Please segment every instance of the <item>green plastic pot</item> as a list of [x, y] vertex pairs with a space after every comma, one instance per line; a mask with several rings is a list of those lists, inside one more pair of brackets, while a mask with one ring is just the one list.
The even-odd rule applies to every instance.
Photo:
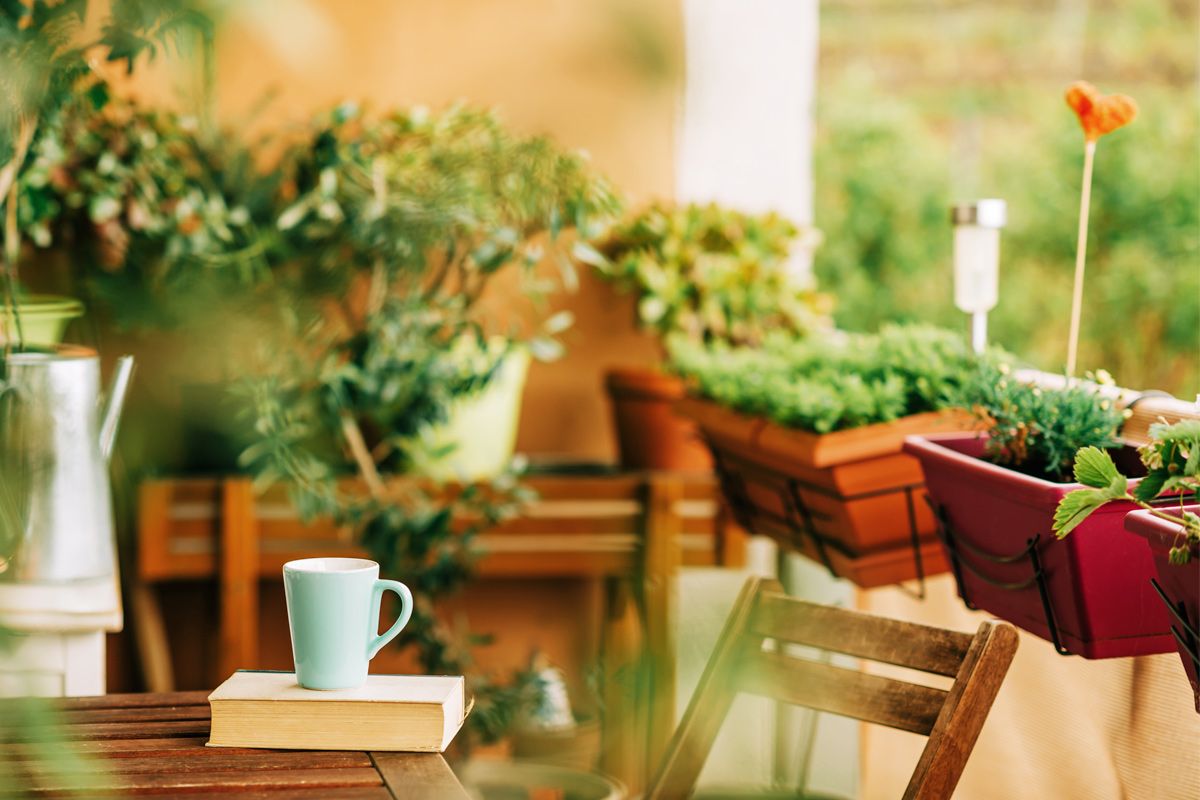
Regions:
[[[497, 373], [482, 392], [459, 401], [450, 411], [449, 419], [443, 424], [434, 428], [412, 445], [419, 473], [434, 480], [472, 482], [488, 480], [500, 474], [509, 466], [514, 454], [523, 393], [530, 362], [530, 353], [524, 349], [516, 349], [506, 355]], [[452, 448], [448, 454], [440, 457], [432, 455], [444, 448]], [[504, 346], [501, 340], [492, 344], [498, 348]], [[478, 357], [468, 353], [467, 358]]]
[[[83, 315], [85, 306], [79, 301], [70, 297], [46, 295], [31, 295], [18, 304], [25, 344], [51, 345], [60, 344], [67, 325], [70, 321]], [[5, 305], [0, 305], [0, 345], [6, 341], [4, 331], [9, 330], [15, 338], [15, 322], [10, 309]]]

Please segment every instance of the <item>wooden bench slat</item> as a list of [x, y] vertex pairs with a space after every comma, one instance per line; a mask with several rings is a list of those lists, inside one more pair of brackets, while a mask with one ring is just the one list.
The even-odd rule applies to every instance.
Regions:
[[928, 736], [932, 730], [949, 692], [938, 689], [770, 652], [751, 652], [744, 657], [738, 672], [738, 688], [744, 691], [777, 699], [782, 701]]
[[973, 637], [967, 634], [815, 604], [805, 604], [804, 614], [796, 613], [797, 600], [781, 595], [766, 593], [759, 600], [750, 629], [759, 636], [812, 646], [820, 649], [953, 678], [957, 675]]

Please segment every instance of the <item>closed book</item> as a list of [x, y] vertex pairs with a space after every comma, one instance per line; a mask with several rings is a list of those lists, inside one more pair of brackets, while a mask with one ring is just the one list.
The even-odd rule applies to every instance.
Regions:
[[208, 696], [211, 708], [210, 746], [290, 749], [443, 752], [462, 726], [469, 708], [465, 706], [464, 678], [459, 676], [370, 675], [362, 687], [340, 690], [307, 690], [298, 685], [294, 672], [238, 671]]

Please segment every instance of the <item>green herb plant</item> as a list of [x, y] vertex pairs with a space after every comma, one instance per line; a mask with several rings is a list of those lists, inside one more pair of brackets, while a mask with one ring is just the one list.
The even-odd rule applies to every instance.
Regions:
[[271, 249], [279, 238], [271, 216], [278, 211], [279, 173], [257, 169], [250, 149], [229, 133], [215, 135], [192, 116], [143, 108], [130, 101], [113, 98], [98, 106], [92, 102], [69, 102], [55, 121], [45, 127], [22, 179], [20, 224], [23, 233], [40, 248], [70, 248], [74, 283], [108, 310], [119, 328], [158, 329], [177, 327], [193, 313], [211, 317], [215, 306], [241, 291], [270, 280]]
[[[506, 682], [473, 672], [470, 646], [482, 640], [451, 629], [435, 615], [436, 600], [458, 591], [473, 573], [476, 533], [512, 515], [528, 497], [511, 473], [486, 486], [437, 487], [410, 476], [417, 459], [415, 443], [446, 419], [452, 404], [485, 388], [507, 352], [527, 339], [535, 354], [554, 355], [553, 336], [565, 324], [562, 315], [551, 315], [535, 333], [489, 331], [478, 302], [493, 277], [516, 269], [536, 291], [538, 262], [555, 257], [568, 281], [573, 273], [569, 244], [575, 235], [592, 233], [616, 207], [616, 198], [580, 157], [562, 152], [544, 138], [515, 136], [487, 112], [457, 107], [436, 115], [420, 109], [372, 117], [342, 106], [285, 158], [283, 168], [293, 196], [276, 221], [291, 257], [275, 274], [292, 340], [283, 352], [270, 352], [264, 376], [246, 386], [258, 439], [241, 457], [261, 486], [282, 481], [305, 518], [325, 517], [355, 533], [386, 574], [401, 576], [414, 592], [414, 614], [398, 642], [415, 646], [423, 670], [434, 674], [467, 674], [476, 701], [471, 728], [486, 741], [501, 735], [534, 689], [534, 676], [523, 673]], [[483, 359], [464, 357], [464, 351], [489, 354]], [[506, 344], [496, 352], [496, 335]]]
[[150, 4], [144, 0], [113, 0], [98, 39], [84, 40], [84, 25], [89, 5], [87, 0], [1, 0], [0, 11], [0, 200], [3, 204], [4, 297], [10, 314], [5, 316], [5, 329], [11, 316], [14, 330], [4, 336], [5, 353], [25, 345], [19, 307], [17, 266], [21, 248], [19, 203], [23, 178], [46, 127], [53, 124], [63, 108], [79, 96], [101, 105], [108, 97], [105, 85], [88, 64], [90, 59], [101, 54], [106, 60], [124, 62], [130, 72], [140, 55], [153, 56], [160, 45], [197, 33], [203, 38], [211, 37], [211, 20], [189, 0], [167, 0]]
[[982, 358], [975, 356], [959, 334], [926, 326], [884, 326], [878, 334], [846, 334], [838, 337], [798, 339], [790, 334], [768, 336], [760, 347], [735, 347], [722, 342], [703, 346], [684, 337], [673, 337], [669, 344], [673, 368], [690, 381], [699, 394], [744, 413], [764, 416], [783, 426], [824, 433], [895, 420], [907, 415], [963, 406], [966, 389], [983, 381], [977, 376], [983, 369], [994, 375], [1003, 354], [992, 353]]
[[[1059, 538], [1065, 538], [1095, 511], [1110, 502], [1121, 501], [1134, 503], [1179, 527], [1179, 541], [1169, 552], [1169, 562], [1178, 565], [1188, 564], [1191, 549], [1200, 543], [1200, 516], [1181, 507], [1188, 501], [1200, 502], [1200, 420], [1186, 420], [1173, 424], [1159, 423], [1151, 426], [1149, 443], [1139, 448], [1140, 458], [1148, 473], [1130, 490], [1128, 476], [1121, 474], [1108, 452], [1093, 446], [1080, 448], [1074, 458], [1074, 478], [1086, 487], [1070, 492], [1062, 498], [1055, 514], [1053, 529]], [[1177, 497], [1181, 508], [1176, 515], [1151, 504], [1166, 497]]]
[[1103, 449], [1119, 446], [1117, 435], [1124, 418], [1123, 413], [1111, 399], [1105, 397], [1096, 383], [1073, 381], [1062, 388], [1041, 387], [1014, 377], [1005, 366], [997, 376], [982, 376], [966, 391], [965, 397], [987, 433], [986, 456], [992, 462], [1028, 474], [1058, 482], [1069, 481], [1075, 453], [1081, 446]]
[[777, 214], [750, 215], [711, 204], [673, 207], [656, 203], [616, 225], [594, 247], [580, 246], [581, 257], [596, 267], [603, 276], [638, 295], [638, 316], [641, 324], [664, 337], [678, 333], [700, 342], [726, 341], [735, 344], [761, 344], [768, 331], [788, 331], [800, 334], [828, 327], [829, 299], [808, 288], [798, 287], [785, 268], [792, 248], [814, 248], [821, 238], [817, 230], [799, 228]]

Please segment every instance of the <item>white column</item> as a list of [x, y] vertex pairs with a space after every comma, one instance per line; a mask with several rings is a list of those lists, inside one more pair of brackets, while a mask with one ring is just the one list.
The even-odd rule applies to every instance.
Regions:
[[[802, 225], [812, 223], [812, 122], [818, 43], [818, 0], [683, 0], [686, 58], [686, 83], [680, 112], [676, 168], [677, 199], [681, 201], [717, 202], [750, 212], [775, 211]], [[792, 264], [796, 278], [807, 281], [810, 270], [807, 253], [798, 253]]]

